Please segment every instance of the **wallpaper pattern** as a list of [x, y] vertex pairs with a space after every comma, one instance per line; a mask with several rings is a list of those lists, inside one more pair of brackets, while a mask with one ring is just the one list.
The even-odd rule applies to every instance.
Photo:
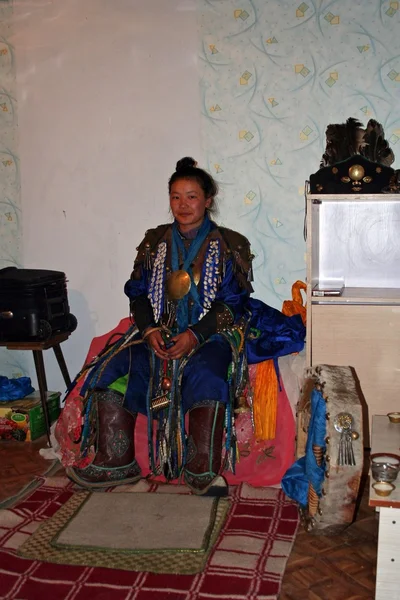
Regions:
[[[22, 256], [22, 238], [20, 192], [20, 179], [19, 162], [17, 154], [17, 136], [18, 132], [16, 90], [16, 66], [13, 45], [8, 41], [11, 37], [13, 4], [11, 0], [0, 0], [0, 7], [0, 269], [10, 266], [21, 266]], [[9, 352], [0, 347], [0, 375], [17, 376], [26, 373], [24, 356], [22, 352]]]
[[304, 182], [318, 167], [325, 145], [325, 132], [327, 124], [342, 122], [352, 115], [365, 124], [371, 117], [381, 122], [395, 154], [400, 145], [400, 45], [399, 28], [400, 2], [349, 0], [199, 0], [199, 25], [201, 34], [200, 71], [203, 146], [207, 160], [206, 166], [215, 176], [220, 185], [220, 222], [243, 233], [250, 239], [255, 256], [255, 285], [257, 296], [280, 309], [283, 300], [290, 298], [291, 285], [296, 279], [305, 279], [305, 243], [303, 237], [304, 203]]
[[[305, 279], [305, 245], [303, 237], [304, 202], [304, 182], [317, 168], [324, 149], [326, 125], [354, 116], [366, 123], [371, 116], [382, 122], [394, 152], [400, 147], [400, 39], [399, 32], [400, 2], [387, 0], [304, 0], [197, 0], [200, 38], [199, 71], [202, 121], [201, 125], [206, 167], [214, 174], [220, 185], [218, 221], [242, 232], [251, 240], [255, 259], [255, 294], [273, 306], [281, 307], [282, 301], [290, 297], [291, 284], [297, 279]], [[12, 21], [12, 0], [0, 0], [0, 268], [22, 263], [21, 234], [20, 180], [17, 141], [16, 69], [13, 47], [10, 42]], [[0, 350], [0, 373], [16, 375], [25, 371], [21, 354]]]

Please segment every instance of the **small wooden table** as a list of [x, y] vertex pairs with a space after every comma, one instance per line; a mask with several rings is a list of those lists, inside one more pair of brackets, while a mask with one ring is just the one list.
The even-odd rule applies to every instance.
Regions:
[[[389, 497], [379, 497], [371, 486], [374, 482], [371, 475], [370, 484], [369, 505], [375, 507], [379, 510], [379, 523], [376, 589], [375, 600], [400, 600], [400, 476], [394, 483], [396, 487]], [[372, 436], [371, 453], [390, 453], [400, 455], [400, 424], [391, 423], [387, 416], [374, 415], [372, 419]]]
[[50, 423], [47, 404], [47, 383], [43, 355], [43, 351], [52, 348], [54, 352], [64, 380], [67, 387], [71, 386], [71, 381], [60, 344], [69, 338], [71, 332], [67, 332], [57, 334], [45, 341], [0, 341], [0, 346], [5, 347], [9, 350], [29, 350], [33, 352], [35, 366], [39, 388], [42, 407], [45, 420], [47, 437], [51, 447], [50, 434]]

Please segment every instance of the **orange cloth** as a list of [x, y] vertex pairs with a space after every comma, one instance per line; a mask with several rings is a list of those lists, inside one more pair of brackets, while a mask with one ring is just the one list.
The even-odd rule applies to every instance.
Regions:
[[254, 388], [253, 413], [255, 433], [256, 439], [263, 440], [267, 440], [274, 439], [276, 434], [277, 402], [278, 394], [278, 382], [273, 359], [258, 363]]
[[293, 284], [292, 289], [292, 300], [288, 300], [283, 302], [282, 313], [288, 316], [292, 316], [296, 314], [300, 314], [304, 325], [306, 325], [306, 308], [303, 303], [303, 297], [300, 290], [304, 290], [306, 292], [307, 287], [305, 283], [299, 280]]
[[[258, 364], [257, 367], [254, 389], [253, 409], [255, 436], [257, 440], [270, 440], [275, 438], [276, 433], [278, 390], [278, 382], [275, 368], [273, 360], [267, 360]], [[306, 309], [304, 305], [301, 290], [306, 291], [306, 284], [298, 280], [292, 285], [292, 301], [283, 301], [282, 313], [289, 317], [300, 313], [304, 326], [306, 323]]]

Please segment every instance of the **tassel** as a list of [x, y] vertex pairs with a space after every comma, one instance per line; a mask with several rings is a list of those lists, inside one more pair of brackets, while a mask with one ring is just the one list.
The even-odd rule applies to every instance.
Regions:
[[176, 307], [175, 303], [171, 301], [167, 301], [168, 307], [168, 317], [167, 321], [166, 326], [168, 329], [172, 329], [173, 326], [176, 318]]
[[312, 484], [309, 485], [308, 496], [308, 508], [309, 514], [311, 517], [315, 517], [318, 508], [319, 500], [318, 496], [312, 485]]
[[224, 254], [223, 258], [222, 269], [222, 277], [224, 280], [226, 273], [226, 257]]
[[254, 281], [253, 266], [253, 260], [255, 257], [254, 253], [249, 255], [250, 263], [250, 264], [248, 272], [248, 279], [247, 277], [248, 282], [250, 282]]
[[149, 271], [152, 269], [152, 265], [150, 248], [150, 244], [147, 242], [145, 245], [145, 256], [144, 265], [146, 270]]
[[324, 450], [321, 446], [315, 445], [313, 444], [312, 448], [314, 456], [315, 456], [316, 462], [318, 466], [321, 466], [323, 459], [325, 451]]
[[233, 269], [235, 274], [236, 274], [238, 269], [242, 270], [241, 267], [240, 260], [240, 256], [239, 252], [235, 250], [233, 253], [234, 260], [233, 261]]
[[265, 440], [271, 440], [275, 438], [276, 434], [277, 402], [278, 398], [278, 382], [275, 367], [272, 359], [257, 364], [256, 377], [254, 389], [253, 409], [255, 430], [255, 435], [256, 439]]
[[236, 464], [238, 461], [238, 445], [237, 441], [236, 434], [234, 431], [232, 435], [231, 450], [231, 470], [233, 474], [235, 474], [235, 470]]

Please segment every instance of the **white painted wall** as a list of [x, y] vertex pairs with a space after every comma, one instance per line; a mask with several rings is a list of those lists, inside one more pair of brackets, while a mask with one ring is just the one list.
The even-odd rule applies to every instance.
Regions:
[[[23, 262], [25, 267], [62, 270], [68, 274], [71, 310], [79, 320], [79, 328], [63, 346], [70, 373], [74, 375], [81, 366], [92, 337], [106, 332], [128, 313], [128, 303], [122, 288], [130, 273], [137, 245], [146, 229], [169, 219], [168, 210], [167, 181], [180, 157], [191, 154], [200, 160], [200, 115], [197, 65], [197, 33], [195, 0], [52, 0], [20, 0], [14, 2], [14, 32], [12, 42], [16, 50], [20, 164], [23, 225]], [[63, 390], [64, 386], [52, 355], [47, 351], [46, 358], [49, 388]]]

